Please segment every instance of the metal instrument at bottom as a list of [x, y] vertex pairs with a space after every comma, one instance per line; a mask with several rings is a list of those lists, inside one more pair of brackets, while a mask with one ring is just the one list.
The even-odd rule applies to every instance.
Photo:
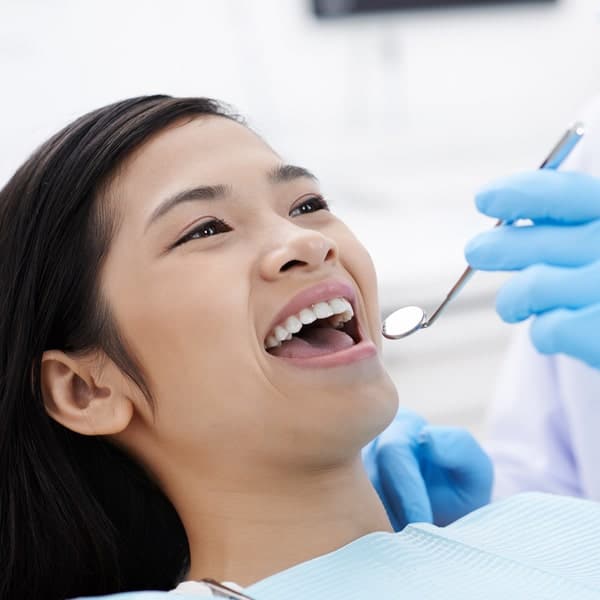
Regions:
[[200, 582], [207, 586], [213, 592], [217, 594], [221, 598], [233, 600], [253, 600], [251, 597], [219, 582], [213, 579], [208, 578], [200, 579]]

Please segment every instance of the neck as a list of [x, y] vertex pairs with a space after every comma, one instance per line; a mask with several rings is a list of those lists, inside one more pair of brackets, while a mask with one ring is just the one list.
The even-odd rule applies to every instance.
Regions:
[[387, 515], [367, 477], [359, 457], [349, 464], [307, 473], [272, 474], [261, 481], [236, 485], [230, 481], [186, 481], [186, 489], [174, 494], [180, 501], [177, 506], [188, 536], [191, 558], [191, 566], [186, 579], [195, 580], [208, 577], [222, 581], [232, 581], [245, 586], [299, 563], [335, 550], [369, 533], [377, 531], [392, 531]]

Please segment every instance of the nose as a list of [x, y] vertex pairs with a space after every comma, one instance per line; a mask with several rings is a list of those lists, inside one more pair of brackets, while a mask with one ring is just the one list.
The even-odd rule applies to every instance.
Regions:
[[329, 264], [334, 265], [338, 258], [338, 250], [334, 241], [317, 231], [304, 229], [293, 226], [294, 231], [288, 233], [266, 251], [261, 260], [260, 269], [261, 276], [268, 280], [275, 280], [292, 270], [301, 270], [307, 272], [313, 272]]

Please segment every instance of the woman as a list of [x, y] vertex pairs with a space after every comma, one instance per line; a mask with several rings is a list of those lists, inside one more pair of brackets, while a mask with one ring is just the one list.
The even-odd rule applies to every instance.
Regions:
[[[11, 340], [2, 353], [2, 495], [2, 598], [24, 597], [20, 585], [34, 598], [71, 596], [147, 587], [167, 588], [175, 584], [188, 549], [177, 513], [184, 525], [190, 551], [189, 577], [205, 573], [245, 584], [299, 561], [335, 548], [371, 530], [389, 528], [385, 513], [361, 468], [357, 452], [391, 420], [396, 409], [396, 392], [376, 353], [379, 323], [373, 270], [368, 256], [347, 229], [327, 209], [314, 178], [302, 168], [282, 165], [281, 160], [262, 140], [212, 101], [155, 97], [123, 102], [83, 117], [40, 148], [7, 185], [1, 196], [2, 311], [0, 340]], [[349, 333], [329, 327], [308, 329], [307, 337], [278, 345], [272, 342], [292, 315], [311, 320], [302, 310], [336, 298], [348, 298], [334, 309], [340, 322], [355, 310]], [[178, 511], [167, 510], [165, 498], [155, 489], [151, 505], [142, 490], [158, 482]], [[284, 521], [292, 539], [285, 552], [274, 547]], [[321, 537], [314, 535], [326, 522], [330, 531]], [[161, 564], [164, 553], [173, 564]], [[332, 349], [350, 348], [333, 356]], [[302, 538], [312, 538], [307, 550]]]
[[[284, 164], [275, 152], [220, 105], [210, 100], [149, 97], [124, 101], [86, 115], [42, 146], [15, 175], [0, 195], [0, 339], [4, 341], [0, 375], [2, 481], [0, 499], [1, 598], [60, 598], [138, 589], [172, 589], [181, 579], [196, 580], [208, 576], [245, 586], [343, 547], [355, 548], [392, 528], [362, 466], [359, 450], [389, 423], [397, 409], [397, 394], [379, 359], [380, 329], [374, 270], [366, 251], [328, 209], [315, 179], [305, 168]], [[572, 584], [600, 594], [600, 582], [580, 563]], [[594, 531], [596, 507], [585, 505], [586, 525]], [[436, 566], [436, 553], [423, 557], [424, 565]], [[560, 537], [559, 521], [552, 534]]]

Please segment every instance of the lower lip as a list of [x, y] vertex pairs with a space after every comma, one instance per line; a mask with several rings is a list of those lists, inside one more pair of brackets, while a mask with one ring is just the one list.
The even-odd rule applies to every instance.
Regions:
[[363, 340], [353, 346], [342, 351], [304, 359], [297, 359], [285, 357], [272, 357], [292, 365], [304, 368], [327, 368], [348, 365], [367, 359], [377, 354], [377, 349], [374, 342]]

